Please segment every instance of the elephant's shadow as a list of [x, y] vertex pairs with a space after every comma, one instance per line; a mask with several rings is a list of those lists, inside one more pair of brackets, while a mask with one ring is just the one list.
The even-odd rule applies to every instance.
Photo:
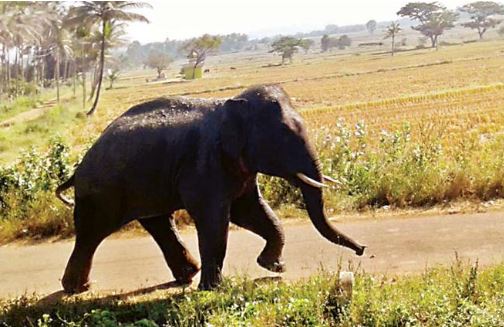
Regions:
[[[174, 280], [169, 282], [155, 285], [124, 293], [106, 295], [102, 297], [99, 296], [99, 293], [92, 294], [98, 296], [93, 296], [93, 300], [107, 301], [111, 301], [124, 300], [130, 297], [140, 296], [155, 292], [155, 291], [172, 289], [179, 288], [187, 288], [187, 285], [182, 285]], [[36, 303], [39, 305], [51, 305], [61, 301], [63, 299], [72, 297], [75, 295], [70, 295], [66, 293], [62, 290], [59, 290], [48, 295], [41, 299]]]
[[[136, 290], [118, 294], [111, 294], [100, 297], [98, 293], [93, 294], [99, 296], [93, 296], [92, 300], [98, 300], [102, 302], [125, 300], [131, 297], [133, 297], [150, 294], [156, 291], [166, 290], [179, 288], [193, 290], [190, 286], [181, 284], [175, 281], [169, 281], [171, 282], [164, 283], [143, 288]], [[69, 295], [62, 290], [59, 290], [44, 297], [37, 302], [37, 305], [52, 305], [57, 303], [64, 299], [72, 297], [72, 295]], [[272, 282], [278, 282], [282, 281], [282, 276], [269, 276], [253, 279], [254, 284], [264, 284]]]

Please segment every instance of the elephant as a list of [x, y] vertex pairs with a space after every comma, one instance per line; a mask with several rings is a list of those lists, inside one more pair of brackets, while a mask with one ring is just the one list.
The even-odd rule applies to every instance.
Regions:
[[[167, 264], [177, 283], [188, 284], [201, 269], [199, 289], [213, 289], [221, 283], [223, 262], [225, 256], [230, 222], [259, 235], [267, 242], [257, 259], [258, 265], [275, 272], [285, 271], [282, 255], [285, 238], [279, 220], [260, 194], [257, 182], [257, 173], [281, 177], [300, 188], [309, 217], [319, 233], [329, 241], [353, 250], [361, 256], [366, 248], [334, 228], [325, 217], [321, 187], [325, 186], [318, 159], [308, 139], [307, 132], [300, 114], [295, 110], [286, 92], [279, 85], [259, 85], [247, 89], [231, 99], [192, 99], [184, 97], [163, 97], [134, 106], [113, 121], [86, 153], [71, 178], [57, 188], [56, 195], [68, 205], [74, 205], [75, 243], [62, 279], [62, 286], [67, 293], [83, 292], [89, 288], [89, 275], [95, 250], [103, 239], [130, 221], [137, 220], [153, 238], [161, 249]], [[201, 267], [180, 240], [171, 215], [178, 209], [186, 209], [194, 221], [196, 229], [201, 260]], [[75, 201], [68, 200], [61, 192], [74, 186]]]

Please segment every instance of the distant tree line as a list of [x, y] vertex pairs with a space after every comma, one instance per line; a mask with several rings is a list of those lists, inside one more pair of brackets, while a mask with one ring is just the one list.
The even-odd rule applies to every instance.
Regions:
[[[155, 42], [147, 43], [143, 45], [139, 41], [134, 41], [127, 46], [126, 55], [128, 60], [128, 64], [132, 66], [139, 66], [145, 64], [151, 52], [163, 54], [169, 56], [172, 60], [186, 57], [188, 52], [184, 50], [187, 43], [189, 43], [195, 39], [179, 40], [173, 40], [167, 39], [163, 42]], [[246, 49], [251, 44], [247, 35], [238, 33], [233, 33], [229, 34], [216, 36], [221, 40], [217, 50], [221, 53], [228, 53], [242, 51]]]

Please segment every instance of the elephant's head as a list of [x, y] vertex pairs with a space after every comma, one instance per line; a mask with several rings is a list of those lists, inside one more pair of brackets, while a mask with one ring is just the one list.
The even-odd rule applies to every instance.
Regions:
[[226, 155], [236, 160], [240, 160], [246, 166], [247, 170], [284, 178], [301, 189], [309, 216], [317, 230], [327, 239], [332, 242], [352, 249], [359, 255], [363, 254], [365, 247], [356, 242], [331, 226], [324, 213], [322, 194], [323, 178], [315, 152], [309, 142], [302, 118], [293, 108], [288, 96], [281, 87], [273, 85], [251, 88], [235, 98], [227, 101], [224, 105], [224, 117], [221, 132], [221, 144]]

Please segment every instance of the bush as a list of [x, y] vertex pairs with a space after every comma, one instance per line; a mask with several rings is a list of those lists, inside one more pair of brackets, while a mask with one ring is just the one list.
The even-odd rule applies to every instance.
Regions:
[[12, 98], [20, 96], [31, 96], [35, 95], [39, 93], [39, 90], [37, 86], [32, 83], [28, 83], [28, 82], [20, 80], [12, 80], [10, 86], [10, 87], [7, 91], [8, 97]]
[[49, 150], [45, 153], [39, 153], [34, 148], [22, 154], [21, 158], [12, 166], [0, 169], [0, 226], [1, 224], [0, 235], [3, 233], [2, 241], [6, 241], [9, 237], [5, 234], [5, 230], [11, 230], [11, 239], [25, 235], [34, 236], [47, 236], [67, 234], [71, 227], [69, 210], [63, 208], [54, 195], [54, 188], [69, 178], [71, 169], [69, 159], [69, 148], [58, 139], [53, 139], [50, 143]]

